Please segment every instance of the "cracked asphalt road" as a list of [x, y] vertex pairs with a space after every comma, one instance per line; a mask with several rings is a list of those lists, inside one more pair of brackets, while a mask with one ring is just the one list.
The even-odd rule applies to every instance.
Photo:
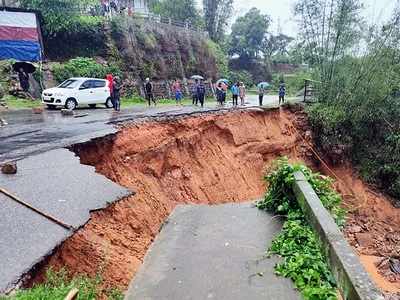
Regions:
[[[79, 109], [75, 111], [75, 115], [80, 117], [62, 116], [59, 110], [53, 111], [49, 110], [45, 110], [43, 114], [33, 114], [31, 110], [27, 110], [4, 112], [0, 112], [0, 117], [6, 120], [9, 125], [0, 128], [0, 163], [13, 160], [18, 160], [28, 156], [86, 141], [99, 137], [114, 133], [118, 131], [113, 124], [145, 118], [176, 116], [217, 110], [215, 103], [208, 103], [204, 109], [192, 106], [163, 106], [149, 108], [144, 106], [137, 106], [133, 108], [125, 109], [118, 113], [108, 109]], [[258, 104], [258, 95], [248, 95], [246, 107], [255, 106]], [[272, 106], [277, 104], [277, 100], [275, 96], [265, 96], [264, 103], [268, 106]], [[227, 101], [226, 109], [231, 107], [230, 101]]]

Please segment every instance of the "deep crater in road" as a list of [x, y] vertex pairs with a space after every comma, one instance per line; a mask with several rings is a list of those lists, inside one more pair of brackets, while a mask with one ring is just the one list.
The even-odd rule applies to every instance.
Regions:
[[[35, 272], [32, 282], [41, 282], [48, 267], [59, 269], [64, 267], [73, 275], [82, 273], [91, 276], [100, 274], [104, 281], [104, 289], [115, 287], [125, 290], [139, 268], [148, 249], [166, 219], [175, 207], [180, 204], [216, 204], [249, 201], [262, 197], [266, 188], [263, 178], [266, 170], [277, 157], [286, 156], [293, 160], [306, 162], [310, 166], [316, 167], [314, 158], [301, 137], [307, 129], [304, 113], [300, 110], [291, 108], [265, 111], [260, 109], [231, 111], [170, 119], [147, 121], [122, 125], [118, 134], [83, 144], [73, 146], [72, 150], [80, 157], [81, 163], [94, 166], [98, 172], [121, 185], [133, 190], [136, 194], [112, 204], [106, 209], [92, 213], [90, 221], [57, 249]], [[345, 181], [352, 184], [354, 180], [351, 168], [341, 167], [337, 169]], [[373, 219], [373, 208], [379, 203], [387, 203], [386, 199], [376, 197], [376, 201], [363, 211]], [[350, 225], [358, 222], [357, 212], [349, 214]], [[367, 196], [368, 188], [361, 183], [357, 185]], [[344, 198], [349, 205], [356, 200]], [[345, 231], [350, 242], [352, 242], [352, 235]], [[338, 185], [338, 191], [349, 192]], [[379, 228], [379, 220], [375, 220], [377, 228]], [[374, 276], [377, 270], [369, 270]]]

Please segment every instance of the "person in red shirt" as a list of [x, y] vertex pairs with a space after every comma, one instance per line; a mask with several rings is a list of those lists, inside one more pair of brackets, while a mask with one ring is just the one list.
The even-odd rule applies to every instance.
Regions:
[[110, 91], [110, 96], [114, 107], [114, 99], [113, 92], [114, 86], [113, 88], [114, 83], [114, 79], [112, 74], [108, 74], [106, 75], [107, 85]]

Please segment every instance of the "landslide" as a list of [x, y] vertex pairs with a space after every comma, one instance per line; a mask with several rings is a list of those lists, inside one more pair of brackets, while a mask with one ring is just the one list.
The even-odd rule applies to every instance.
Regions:
[[136, 194], [111, 205], [107, 209], [93, 213], [88, 224], [69, 239], [52, 255], [35, 276], [33, 281], [40, 281], [49, 265], [55, 269], [66, 267], [72, 274], [85, 273], [92, 276], [100, 273], [107, 287], [118, 287], [125, 290], [141, 264], [146, 252], [166, 218], [178, 204], [194, 203], [199, 204], [215, 204], [253, 200], [262, 196], [265, 190], [263, 179], [264, 171], [277, 156], [286, 155], [297, 159], [295, 146], [298, 139], [293, 128], [289, 112], [275, 110], [270, 112], [256, 111], [237, 111], [229, 113], [210, 114], [171, 120], [145, 122], [124, 126], [118, 134], [112, 137], [77, 146], [73, 149], [81, 159], [81, 163], [95, 166], [97, 171], [112, 180], [135, 191]]
[[60, 246], [39, 269], [33, 278], [33, 282], [40, 282], [48, 266], [57, 269], [66, 267], [72, 275], [85, 273], [91, 276], [100, 274], [104, 280], [104, 288], [116, 287], [125, 290], [141, 264], [145, 254], [167, 217], [178, 204], [215, 204], [253, 200], [262, 197], [265, 191], [265, 185], [262, 177], [266, 170], [277, 157], [285, 155], [294, 161], [302, 161], [311, 167], [338, 179], [335, 185], [344, 198], [345, 206], [349, 210], [348, 223], [344, 230], [346, 237], [360, 256], [367, 269], [382, 290], [393, 293], [400, 292], [397, 279], [381, 272], [375, 264], [365, 260], [365, 255], [383, 259], [398, 249], [397, 236], [400, 223], [398, 210], [394, 209], [387, 198], [362, 182], [349, 164], [345, 163], [337, 166], [325, 166], [310, 147], [312, 135], [304, 112], [295, 107], [287, 109], [265, 111], [259, 110], [240, 110], [173, 119], [155, 120], [134, 123], [122, 126], [120, 132], [113, 136], [74, 146], [73, 150], [81, 158], [81, 163], [95, 166], [97, 172], [126, 187], [134, 190], [136, 194], [111, 205], [105, 210], [93, 212], [89, 223]]

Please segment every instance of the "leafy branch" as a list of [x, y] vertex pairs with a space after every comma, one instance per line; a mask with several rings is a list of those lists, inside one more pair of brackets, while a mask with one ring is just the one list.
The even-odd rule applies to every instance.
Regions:
[[332, 179], [313, 172], [302, 164], [290, 165], [286, 157], [277, 161], [272, 169], [265, 178], [268, 184], [268, 190], [264, 200], [257, 203], [257, 208], [281, 215], [286, 215], [286, 219], [281, 232], [274, 240], [268, 252], [283, 257], [283, 261], [275, 266], [275, 270], [278, 275], [291, 278], [297, 288], [302, 294], [305, 299], [320, 300], [333, 300], [337, 298], [336, 284], [325, 258], [319, 239], [308, 224], [292, 190], [292, 186], [295, 180], [294, 175], [295, 171], [301, 171], [305, 176], [320, 198], [322, 203], [331, 213], [338, 225], [343, 225], [345, 212], [340, 206], [341, 198], [332, 188]]

